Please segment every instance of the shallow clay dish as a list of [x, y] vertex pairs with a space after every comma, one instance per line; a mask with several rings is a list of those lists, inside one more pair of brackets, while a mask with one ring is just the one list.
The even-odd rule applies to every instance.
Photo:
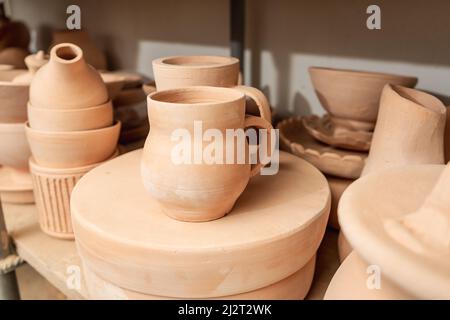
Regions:
[[92, 170], [81, 179], [74, 189], [71, 202], [72, 218], [79, 253], [88, 268], [109, 282], [119, 287], [147, 294], [170, 297], [192, 298], [219, 297], [248, 292], [268, 286], [288, 277], [306, 265], [315, 255], [326, 228], [330, 204], [330, 193], [325, 177], [308, 162], [281, 151], [279, 173], [272, 176], [258, 176], [252, 179], [231, 213], [221, 219], [202, 223], [188, 223], [174, 220], [163, 213], [157, 201], [148, 195], [142, 183], [139, 171], [142, 149], [122, 155]]
[[20, 84], [4, 81], [0, 81], [0, 123], [14, 123], [25, 122], [27, 119], [27, 112], [26, 107], [29, 97], [29, 86], [25, 84]]
[[303, 124], [306, 129], [311, 136], [324, 143], [335, 147], [359, 151], [369, 151], [372, 137], [372, 132], [350, 130], [346, 128], [335, 126], [334, 124], [326, 114], [324, 117], [319, 117], [315, 115], [307, 116], [302, 118]]
[[413, 165], [386, 169], [369, 174], [356, 181], [344, 192], [339, 205], [339, 223], [348, 240], [356, 252], [369, 264], [374, 264], [380, 267], [384, 276], [413, 297], [421, 299], [450, 299], [450, 261], [448, 254], [436, 253], [433, 249], [423, 253], [416, 252], [395, 239], [387, 232], [386, 223], [395, 220], [401, 219], [419, 209], [435, 186], [445, 167], [444, 165]]
[[114, 73], [100, 73], [101, 76], [106, 86], [110, 100], [113, 100], [120, 92], [123, 88], [125, 84], [125, 77], [118, 75]]
[[10, 167], [0, 166], [0, 200], [4, 203], [23, 204], [27, 204], [34, 203], [34, 199], [32, 181], [29, 171], [25, 170], [20, 170], [14, 169]]
[[405, 292], [390, 281], [381, 275], [380, 283], [381, 287], [378, 289], [374, 288], [370, 289], [367, 285], [368, 279], [371, 274], [367, 272], [369, 266], [365, 261], [360, 258], [356, 252], [352, 252], [343, 262], [333, 277], [324, 296], [324, 300], [410, 300], [415, 298]]
[[389, 83], [409, 87], [414, 87], [417, 82], [417, 78], [413, 77], [381, 73], [318, 67], [310, 67], [309, 72], [316, 94], [322, 105], [333, 117], [372, 123], [376, 122], [381, 92], [384, 86]]
[[113, 126], [100, 129], [81, 131], [53, 132], [32, 129], [27, 124], [26, 132], [32, 153], [38, 165], [53, 168], [67, 168], [80, 167], [93, 164], [104, 161], [110, 157], [116, 149], [120, 131], [120, 122], [116, 122]]
[[110, 71], [106, 73], [111, 74], [124, 78], [124, 85], [123, 89], [137, 88], [142, 86], [144, 82], [144, 78], [141, 74], [126, 71], [120, 71], [122, 70], [117, 71]]
[[322, 143], [311, 137], [303, 125], [301, 117], [287, 119], [277, 124], [280, 131], [280, 141], [285, 148], [295, 155], [303, 158], [314, 165], [322, 172], [339, 177], [350, 179], [355, 179], [359, 177], [364, 166], [365, 160], [367, 157], [367, 153], [337, 149]]

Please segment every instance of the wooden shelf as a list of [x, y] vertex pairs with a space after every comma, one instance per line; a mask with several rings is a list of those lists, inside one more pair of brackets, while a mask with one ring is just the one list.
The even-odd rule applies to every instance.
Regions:
[[[20, 205], [4, 204], [3, 207], [8, 230], [14, 241], [18, 254], [30, 265], [54, 286], [70, 299], [86, 299], [87, 295], [85, 287], [81, 278], [81, 287], [77, 290], [71, 289], [67, 286], [68, 268], [72, 266], [77, 266], [81, 269], [81, 262], [76, 250], [75, 243], [71, 241], [60, 240], [49, 237], [40, 230], [37, 219], [38, 215], [35, 205]], [[339, 264], [337, 256], [337, 232], [332, 230], [328, 230], [319, 250], [315, 278], [311, 289], [307, 299], [312, 300], [317, 300], [322, 299], [328, 285]]]

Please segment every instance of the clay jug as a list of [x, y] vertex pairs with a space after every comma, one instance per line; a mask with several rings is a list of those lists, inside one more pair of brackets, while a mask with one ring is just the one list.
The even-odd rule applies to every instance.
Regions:
[[444, 133], [446, 118], [446, 109], [440, 100], [429, 94], [417, 90], [399, 86], [386, 85], [383, 90], [380, 102], [380, 108], [369, 155], [363, 170], [362, 175], [384, 168], [413, 164], [444, 164]]
[[[245, 115], [245, 91], [236, 89], [196, 86], [155, 92], [148, 96], [148, 113], [151, 129], [145, 144], [141, 166], [141, 173], [145, 187], [160, 203], [164, 212], [171, 217], [183, 221], [206, 221], [220, 218], [230, 211], [238, 198], [244, 190], [250, 178], [258, 173], [263, 164], [259, 163], [252, 166], [248, 160], [249, 146], [245, 137], [238, 142], [239, 138], [226, 138], [229, 133], [243, 133], [243, 129], [250, 127], [264, 128], [270, 135], [272, 127], [270, 123], [259, 117]], [[255, 99], [263, 114], [263, 109], [268, 107], [265, 99]], [[213, 153], [215, 158], [208, 158]], [[270, 138], [264, 142], [270, 142]], [[270, 146], [265, 150], [271, 150]]]
[[55, 31], [53, 34], [53, 40], [50, 48], [58, 44], [65, 43], [72, 43], [78, 46], [83, 50], [86, 61], [95, 68], [99, 70], [107, 70], [107, 65], [106, 58], [103, 52], [101, 52], [89, 36], [88, 33], [83, 30], [63, 30], [59, 31]]
[[84, 60], [83, 51], [78, 46], [68, 43], [64, 43], [55, 46], [51, 49], [49, 62], [37, 71], [30, 86], [30, 105], [37, 108], [63, 108], [68, 109], [85, 108], [97, 106], [105, 103], [109, 100], [107, 89], [99, 73]]
[[35, 54], [30, 55], [25, 58], [25, 63], [28, 69], [28, 73], [21, 74], [14, 78], [12, 82], [17, 83], [19, 83], [30, 84], [32, 80], [38, 69], [39, 69], [48, 62], [49, 56], [44, 53], [43, 51], [40, 51]]
[[[236, 86], [245, 87], [240, 85], [242, 80], [239, 70], [239, 60], [233, 57], [219, 56], [173, 56], [156, 59], [152, 63], [156, 87], [157, 90], [163, 90], [191, 86], [235, 87]], [[246, 112], [250, 114], [258, 114], [258, 108], [251, 99], [246, 106]], [[254, 88], [246, 87], [249, 94], [251, 90], [253, 95], [259, 95], [261, 99], [265, 96], [260, 91]], [[271, 114], [270, 109], [264, 110], [265, 114], [261, 114], [262, 118], [270, 122], [271, 120]]]

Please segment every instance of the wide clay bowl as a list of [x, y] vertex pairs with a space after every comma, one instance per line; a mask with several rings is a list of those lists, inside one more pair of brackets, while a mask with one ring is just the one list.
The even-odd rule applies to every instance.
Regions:
[[30, 127], [37, 130], [57, 132], [72, 131], [78, 131], [99, 129], [111, 126], [113, 123], [113, 108], [110, 100], [106, 103], [98, 106], [88, 108], [76, 109], [51, 109], [34, 107], [30, 104], [28, 104], [28, 116]]
[[312, 83], [318, 98], [323, 106], [332, 117], [355, 120], [370, 123], [376, 121], [381, 93], [384, 86], [389, 83], [409, 87], [414, 87], [417, 82], [417, 78], [413, 77], [382, 73], [359, 71], [318, 67], [310, 67], [309, 71]]
[[17, 84], [13, 83], [4, 81], [0, 81], [0, 122], [5, 123], [22, 123], [26, 121], [27, 117], [26, 105], [29, 97], [29, 85]]
[[117, 143], [119, 136], [121, 123], [117, 121], [114, 125], [105, 128], [93, 130], [65, 132], [52, 132], [33, 129], [27, 124], [26, 129], [27, 136], [34, 159], [38, 165], [53, 168], [68, 168], [85, 166], [103, 161], [110, 157], [116, 149]]
[[28, 160], [31, 154], [29, 146], [26, 138], [25, 131], [25, 123], [8, 124], [10, 123], [0, 123], [0, 165], [8, 166], [21, 169], [24, 169], [28, 167]]

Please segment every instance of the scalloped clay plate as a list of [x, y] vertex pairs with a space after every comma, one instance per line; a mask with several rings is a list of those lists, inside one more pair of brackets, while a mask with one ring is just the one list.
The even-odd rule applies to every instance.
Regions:
[[[399, 221], [420, 209], [440, 178], [445, 166], [441, 165], [414, 165], [387, 169], [366, 175], [353, 183], [344, 193], [340, 201], [339, 210], [339, 223], [349, 242], [362, 259], [381, 268], [384, 277], [415, 298], [424, 299], [450, 299], [450, 257], [447, 242], [447, 252], [441, 252], [430, 247], [423, 251], [415, 251], [403, 243], [418, 243], [409, 241], [403, 234], [394, 233], [403, 237], [401, 242], [393, 236], [392, 221]], [[432, 234], [445, 234], [444, 228], [448, 228], [448, 221], [436, 219], [420, 225], [434, 227]], [[448, 202], [447, 199], [434, 202], [434, 208], [444, 208], [443, 200]], [[428, 240], [427, 236], [418, 232], [414, 234], [419, 239]], [[441, 192], [441, 196], [447, 191]], [[444, 237], [449, 238], [447, 233]]]
[[305, 128], [311, 136], [320, 141], [331, 146], [338, 147], [350, 150], [361, 151], [368, 151], [370, 148], [373, 132], [350, 130], [347, 128], [337, 126], [333, 123], [328, 115], [321, 117], [314, 115], [302, 117], [302, 121]]
[[287, 119], [279, 123], [277, 127], [280, 131], [280, 138], [281, 142], [291, 153], [304, 159], [311, 163], [324, 173], [343, 178], [352, 179], [359, 178], [368, 155], [366, 152], [361, 152], [346, 150], [341, 150], [324, 144], [311, 137], [302, 124], [302, 117], [296, 117]]

